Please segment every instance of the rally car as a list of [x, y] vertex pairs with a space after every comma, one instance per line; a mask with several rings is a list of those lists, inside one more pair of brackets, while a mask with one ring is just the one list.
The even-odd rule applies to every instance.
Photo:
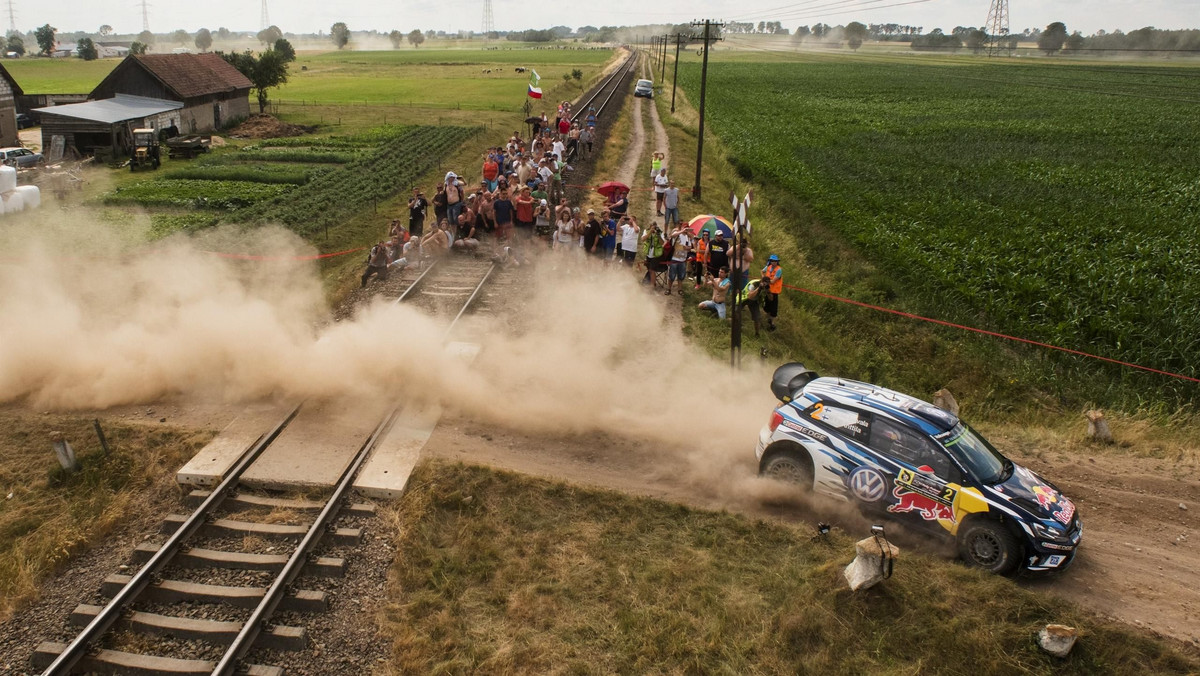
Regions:
[[819, 376], [796, 362], [777, 368], [770, 388], [782, 404], [773, 410], [769, 423], [761, 430], [756, 450], [761, 475], [797, 483], [803, 488], [857, 504], [868, 514], [889, 517], [914, 527], [956, 538], [960, 556], [968, 564], [996, 573], [1063, 570], [1072, 562], [1081, 538], [1082, 526], [1074, 504], [1050, 482], [1006, 458], [983, 437], [951, 413], [904, 394], [862, 382]]

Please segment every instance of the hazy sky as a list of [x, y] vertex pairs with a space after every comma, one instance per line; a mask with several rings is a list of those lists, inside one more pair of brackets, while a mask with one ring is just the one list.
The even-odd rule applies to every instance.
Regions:
[[[788, 28], [822, 22], [835, 25], [857, 20], [866, 23], [897, 23], [949, 29], [957, 25], [983, 25], [991, 0], [767, 0], [661, 0], [653, 4], [638, 0], [607, 0], [603, 2], [530, 2], [514, 0], [493, 0], [495, 28], [504, 30], [551, 26], [618, 25], [685, 21], [708, 18], [744, 21], [779, 20]], [[353, 29], [399, 29], [480, 30], [483, 0], [410, 0], [403, 2], [381, 2], [377, 0], [268, 0], [270, 20], [286, 32], [327, 32], [332, 23], [343, 20]], [[1070, 30], [1129, 30], [1149, 25], [1161, 28], [1200, 28], [1200, 0], [1010, 0], [1011, 25], [1014, 31], [1064, 20]], [[119, 32], [136, 32], [142, 30], [141, 0], [0, 0], [0, 10], [6, 11], [11, 1], [19, 29], [27, 30], [48, 22], [63, 31], [95, 30], [102, 24], [110, 24]], [[257, 31], [260, 27], [261, 0], [150, 0], [150, 28], [156, 32], [224, 26], [234, 30]], [[547, 7], [563, 7], [561, 12], [548, 12]]]

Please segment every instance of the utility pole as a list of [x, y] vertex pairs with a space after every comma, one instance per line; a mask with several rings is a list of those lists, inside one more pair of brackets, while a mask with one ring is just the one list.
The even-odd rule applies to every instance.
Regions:
[[673, 80], [672, 89], [671, 112], [675, 113], [675, 107], [676, 89], [679, 63], [680, 49], [684, 36], [681, 34], [676, 34], [676, 48]]
[[[692, 196], [696, 199], [701, 198], [701, 175], [704, 131], [707, 71], [710, 47], [710, 43], [718, 38], [713, 37], [711, 29], [724, 27], [724, 23], [716, 23], [710, 20], [704, 20], [702, 76], [700, 95], [698, 141], [695, 178]], [[699, 25], [699, 21], [694, 21], [691, 25]]]
[[665, 82], [665, 67], [667, 56], [667, 43], [669, 36], [668, 34], [663, 34], [661, 41], [661, 56], [660, 61], [661, 65], [660, 82]]

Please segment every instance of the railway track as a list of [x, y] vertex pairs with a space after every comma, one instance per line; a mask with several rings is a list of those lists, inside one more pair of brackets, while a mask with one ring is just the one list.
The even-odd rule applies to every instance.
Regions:
[[589, 107], [593, 107], [602, 94], [604, 95], [596, 109], [598, 119], [606, 109], [616, 93], [625, 83], [626, 79], [638, 61], [638, 53], [633, 51], [622, 66], [618, 68], [584, 101], [579, 104], [571, 119], [572, 124], [578, 122], [586, 118], [586, 114]]
[[[189, 515], [169, 515], [161, 525], [166, 538], [161, 544], [142, 543], [133, 551], [133, 571], [114, 573], [105, 579], [100, 593], [109, 600], [103, 605], [79, 604], [70, 615], [71, 625], [82, 627], [68, 643], [44, 641], [35, 649], [31, 664], [45, 676], [81, 673], [139, 674], [148, 676], [192, 674], [282, 676], [283, 667], [245, 662], [249, 655], [306, 649], [310, 639], [304, 626], [279, 625], [272, 622], [281, 611], [291, 617], [328, 610], [328, 592], [295, 586], [299, 580], [345, 576], [346, 557], [321, 554], [323, 547], [353, 553], [376, 510], [373, 503], [351, 501], [355, 478], [400, 414], [394, 406], [365, 438], [324, 499], [298, 499], [264, 491], [249, 491], [242, 483], [243, 475], [302, 411], [303, 402], [243, 451], [215, 489], [192, 491], [186, 501], [196, 506]], [[488, 304], [488, 285], [505, 276], [496, 264], [452, 253], [421, 270], [397, 300], [451, 318], [447, 335], [470, 310]]]

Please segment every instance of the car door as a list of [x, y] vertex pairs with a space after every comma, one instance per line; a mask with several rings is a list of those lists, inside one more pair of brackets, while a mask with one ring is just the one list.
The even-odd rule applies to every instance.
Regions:
[[[801, 432], [813, 438], [828, 450], [825, 458], [819, 458], [815, 468], [817, 487], [824, 492], [845, 498], [848, 490], [853, 498], [866, 502], [882, 500], [886, 493], [881, 474], [876, 471], [874, 476], [857, 474], [860, 468], [874, 466], [873, 455], [869, 449], [868, 444], [873, 414], [833, 401], [818, 401], [804, 410], [803, 415], [829, 434]], [[875, 479], [874, 486], [857, 485], [850, 480], [855, 477], [862, 479]]]
[[869, 443], [873, 451], [893, 461], [893, 473], [889, 476], [890, 494], [884, 502], [886, 511], [897, 519], [919, 528], [942, 530], [953, 530], [956, 522], [955, 507], [963, 476], [957, 464], [924, 433], [893, 420], [877, 417], [871, 429]]

